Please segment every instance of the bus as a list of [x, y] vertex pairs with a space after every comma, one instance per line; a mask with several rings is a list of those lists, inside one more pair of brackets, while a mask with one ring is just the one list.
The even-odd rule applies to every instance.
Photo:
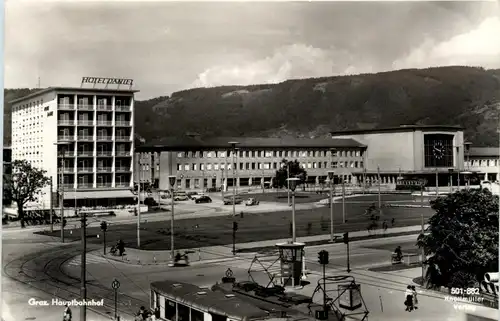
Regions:
[[208, 288], [204, 288], [191, 284], [168, 280], [150, 283], [151, 295], [151, 310], [154, 311], [157, 307], [160, 312], [160, 320], [169, 321], [241, 321], [262, 320], [269, 319], [269, 313], [248, 302], [241, 299], [232, 294], [227, 294], [217, 291], [212, 291]]

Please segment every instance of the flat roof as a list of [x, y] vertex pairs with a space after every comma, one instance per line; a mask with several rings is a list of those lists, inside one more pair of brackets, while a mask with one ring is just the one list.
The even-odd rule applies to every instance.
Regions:
[[124, 89], [94, 88], [72, 87], [47, 87], [49, 88], [41, 89], [28, 95], [10, 101], [8, 102], [12, 104], [41, 95], [45, 94], [52, 91], [69, 91], [90, 92], [116, 93], [134, 93], [139, 92], [139, 90], [129, 89]]
[[147, 143], [141, 146], [137, 146], [136, 151], [150, 151], [154, 150], [158, 151], [175, 150], [179, 151], [193, 149], [231, 149], [229, 142], [238, 142], [237, 148], [328, 148], [344, 148], [351, 147], [364, 148], [366, 146], [352, 139], [313, 138], [272, 138], [250, 137], [209, 137], [205, 138], [197, 137], [184, 136], [180, 137], [170, 137]]
[[473, 156], [486, 157], [492, 156], [499, 157], [500, 155], [500, 148], [498, 147], [470, 147], [469, 154], [469, 156]]
[[265, 311], [235, 296], [227, 297], [224, 293], [217, 291], [212, 291], [209, 289], [204, 289], [192, 284], [168, 280], [164, 281], [152, 282], [150, 286], [152, 290], [157, 291], [160, 295], [164, 295], [171, 298], [196, 308], [197, 307], [217, 314], [226, 316], [230, 318], [245, 320], [266, 318], [269, 314]]
[[414, 131], [418, 130], [427, 131], [462, 131], [465, 129], [461, 126], [443, 125], [401, 125], [397, 127], [388, 127], [369, 129], [356, 129], [337, 131], [333, 131], [329, 133], [333, 136], [336, 136], [354, 134], [362, 134], [381, 133], [404, 132]]

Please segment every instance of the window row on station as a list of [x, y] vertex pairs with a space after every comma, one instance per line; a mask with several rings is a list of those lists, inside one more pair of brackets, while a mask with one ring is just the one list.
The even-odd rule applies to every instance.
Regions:
[[[306, 151], [294, 150], [241, 150], [235, 153], [235, 157], [245, 158], [266, 157], [264, 158], [289, 157], [362, 157], [363, 155], [362, 150], [339, 150], [331, 152], [327, 150], [315, 150], [317, 151], [310, 150]], [[177, 153], [177, 158], [219, 158], [232, 157], [232, 151], [184, 151]]]
[[[328, 162], [314, 162], [300, 163], [300, 166], [305, 169], [312, 169], [345, 168], [363, 168], [363, 161], [337, 161], [331, 162], [330, 167], [328, 167]], [[200, 171], [208, 170], [206, 171], [215, 170], [232, 170], [233, 166], [229, 163], [216, 163], [198, 164], [194, 163], [190, 164], [185, 163], [183, 164], [177, 164], [177, 171], [195, 171], [202, 170]], [[235, 162], [233, 168], [241, 170], [268, 170], [272, 169], [277, 170], [282, 166], [282, 163], [274, 162], [240, 162], [238, 166]]]

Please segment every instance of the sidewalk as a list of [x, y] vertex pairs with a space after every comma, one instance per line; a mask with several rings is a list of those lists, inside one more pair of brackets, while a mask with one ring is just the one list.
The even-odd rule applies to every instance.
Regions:
[[[202, 247], [197, 249], [176, 249], [174, 253], [181, 252], [181, 253], [188, 252], [191, 265], [196, 264], [205, 264], [213, 262], [220, 262], [226, 260], [232, 260], [255, 255], [261, 249], [267, 247], [274, 248], [277, 243], [285, 243], [290, 241], [290, 237], [286, 239], [280, 239], [236, 244], [236, 251], [246, 249], [245, 253], [237, 253], [235, 257], [232, 252], [232, 245], [226, 245]], [[171, 262], [171, 251], [154, 251], [140, 250], [132, 248], [127, 248], [124, 257], [114, 256], [109, 254], [109, 250], [107, 251], [106, 258], [131, 264], [143, 265], [160, 264], [167, 264]], [[421, 226], [408, 226], [404, 227], [388, 228], [385, 234], [387, 237], [404, 233], [413, 233], [418, 234], [421, 230]], [[308, 243], [329, 243], [331, 235], [327, 235], [321, 235], [302, 237], [297, 237], [297, 242], [306, 243], [306, 248]], [[358, 231], [349, 233], [350, 238], [370, 237], [369, 231]], [[103, 256], [102, 250], [97, 250], [90, 253], [100, 256]], [[383, 235], [383, 230], [373, 231], [371, 235]], [[339, 234], [335, 234], [336, 239], [343, 237]], [[367, 240], [357, 240], [350, 243], [365, 241]], [[251, 251], [255, 248], [255, 252]]]

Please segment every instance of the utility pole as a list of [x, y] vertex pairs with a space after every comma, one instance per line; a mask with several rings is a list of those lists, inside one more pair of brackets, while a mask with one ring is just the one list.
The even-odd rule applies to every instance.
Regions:
[[53, 180], [51, 175], [49, 183], [50, 185], [50, 204], [49, 202], [50, 210], [50, 214], [49, 212], [50, 218], [50, 233], [53, 233]]
[[288, 202], [288, 206], [291, 206], [290, 197], [290, 189], [289, 180], [288, 180], [290, 177], [290, 166], [288, 160], [286, 164], [287, 168], [287, 192]]
[[382, 215], [381, 210], [381, 184], [380, 169], [378, 165], [377, 167], [378, 185], [378, 205], [379, 217], [383, 216]]
[[333, 199], [333, 190], [332, 185], [333, 187], [334, 171], [332, 170], [328, 172], [328, 176], [329, 182], [330, 191], [329, 195], [330, 195], [329, 199], [330, 209], [330, 240], [333, 244], [334, 240], [334, 219], [332, 199]]
[[[81, 214], [82, 215], [81, 222], [81, 237], [82, 241], [81, 242], [82, 246], [81, 261], [81, 296], [82, 302], [86, 302], [87, 298], [86, 287], [86, 214], [83, 210]], [[82, 304], [80, 308], [80, 321], [86, 321], [86, 305]]]
[[64, 243], [64, 230], [65, 226], [64, 221], [64, 177], [65, 157], [65, 151], [63, 148], [62, 153], [62, 162], [60, 178], [60, 201], [61, 221], [61, 242]]
[[435, 185], [436, 191], [436, 199], [438, 198], [439, 194], [439, 186], [438, 173], [438, 169], [436, 169], [435, 179], [436, 181], [436, 187]]
[[[141, 213], [140, 202], [141, 182], [141, 166], [139, 160], [138, 163], [138, 181], [137, 200], [137, 246], [140, 250], [140, 227]], [[173, 199], [173, 194], [172, 196], [172, 201]]]
[[342, 181], [342, 205], [343, 223], [347, 222], [346, 221], [346, 217], [345, 204], [345, 182], [343, 178]]

